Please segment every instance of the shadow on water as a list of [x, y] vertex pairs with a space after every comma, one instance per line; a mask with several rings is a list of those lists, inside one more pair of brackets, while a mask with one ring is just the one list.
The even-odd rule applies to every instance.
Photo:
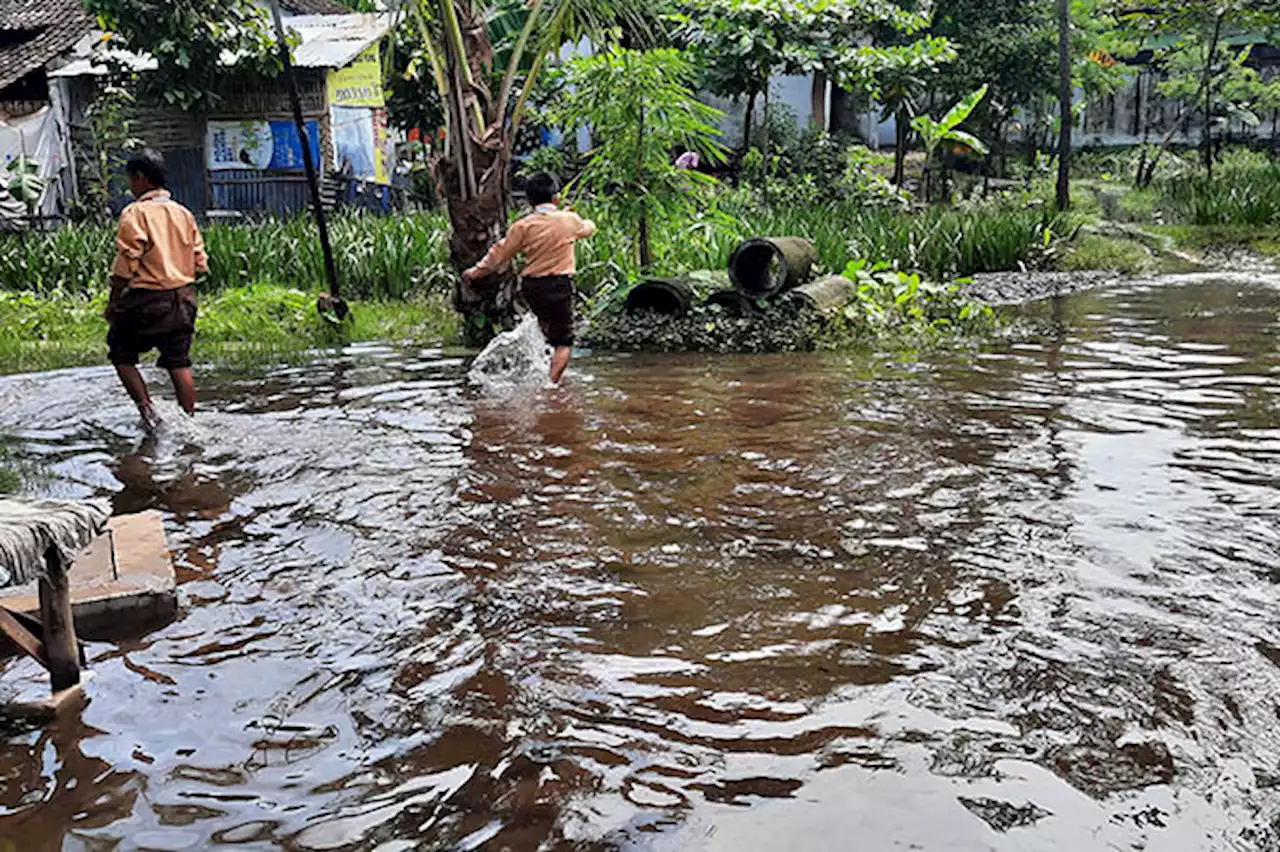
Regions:
[[[57, 496], [113, 495], [117, 512], [162, 511], [182, 582], [183, 610], [175, 624], [138, 640], [90, 648], [96, 675], [81, 717], [0, 744], [0, 837], [21, 849], [653, 849], [1074, 849], [1275, 850], [1280, 764], [1280, 633], [1275, 618], [1280, 551], [1279, 289], [1260, 283], [1187, 280], [1164, 286], [1139, 283], [1040, 305], [1051, 334], [1001, 351], [908, 358], [595, 356], [566, 388], [495, 401], [466, 390], [463, 363], [437, 353], [362, 346], [312, 364], [206, 376], [204, 414], [145, 443], [106, 370], [75, 370], [0, 380], [0, 434], [51, 473], [42, 489]], [[39, 678], [29, 665], [13, 662], [4, 681]]]

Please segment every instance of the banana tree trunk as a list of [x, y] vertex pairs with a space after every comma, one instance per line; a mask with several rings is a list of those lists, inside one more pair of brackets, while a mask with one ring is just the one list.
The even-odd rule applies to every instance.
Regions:
[[[445, 71], [449, 85], [446, 100], [450, 141], [447, 152], [434, 158], [433, 172], [448, 211], [451, 226], [450, 253], [452, 263], [459, 272], [475, 264], [506, 233], [510, 196], [509, 174], [510, 148], [506, 143], [507, 128], [484, 81], [490, 79], [493, 52], [482, 14], [467, 0], [452, 0], [452, 16], [446, 3]], [[469, 345], [481, 345], [497, 332], [513, 324], [516, 275], [509, 266], [487, 278], [473, 282], [457, 281], [453, 304], [464, 320], [464, 338]]]
[[895, 116], [895, 145], [894, 168], [892, 182], [895, 186], [902, 187], [905, 180], [905, 163], [906, 159], [909, 129], [909, 121], [907, 109], [899, 109]]

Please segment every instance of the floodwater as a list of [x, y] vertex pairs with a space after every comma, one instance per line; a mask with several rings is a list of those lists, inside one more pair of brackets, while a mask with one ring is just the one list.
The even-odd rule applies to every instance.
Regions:
[[[160, 510], [179, 569], [183, 607], [177, 621], [137, 641], [92, 645], [88, 707], [55, 727], [0, 742], [0, 849], [13, 850], [874, 850], [1272, 850], [1280, 839], [1280, 280], [1246, 276], [1131, 284], [1042, 307], [1057, 330], [1037, 342], [988, 351], [904, 358], [605, 356], [582, 359], [569, 386], [521, 400], [485, 400], [465, 386], [465, 361], [438, 353], [365, 346], [296, 366], [204, 373], [205, 412], [196, 423], [147, 443], [111, 374], [99, 368], [0, 379], [0, 432], [20, 460], [39, 459], [37, 491], [58, 496], [112, 495], [117, 512]], [[0, 671], [0, 685], [38, 678], [28, 663]]]

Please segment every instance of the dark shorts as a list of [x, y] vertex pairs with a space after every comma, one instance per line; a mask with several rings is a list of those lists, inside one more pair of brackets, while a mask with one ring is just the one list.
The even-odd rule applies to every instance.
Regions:
[[574, 291], [572, 279], [568, 276], [526, 277], [522, 283], [522, 292], [527, 303], [542, 325], [548, 343], [554, 347], [570, 347], [574, 344], [573, 323], [573, 299]]
[[155, 349], [159, 351], [158, 366], [167, 369], [191, 367], [190, 351], [197, 312], [197, 299], [192, 285], [167, 291], [130, 288], [120, 298], [107, 339], [111, 364], [136, 366], [142, 353]]

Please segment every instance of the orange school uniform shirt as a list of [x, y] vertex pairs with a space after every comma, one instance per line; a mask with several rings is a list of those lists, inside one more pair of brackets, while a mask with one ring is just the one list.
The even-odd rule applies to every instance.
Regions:
[[525, 278], [571, 275], [576, 273], [575, 241], [591, 236], [596, 230], [595, 224], [571, 211], [563, 211], [550, 204], [538, 206], [533, 212], [517, 221], [511, 228], [506, 237], [494, 245], [475, 268], [481, 278], [492, 274], [521, 252], [526, 256], [526, 264], [523, 273]]
[[203, 239], [192, 212], [172, 199], [168, 191], [157, 189], [147, 193], [125, 208], [120, 217], [116, 242], [117, 254], [110, 273], [113, 277], [129, 280], [129, 287], [156, 290], [178, 289], [194, 282], [198, 273], [207, 272], [208, 262]]

